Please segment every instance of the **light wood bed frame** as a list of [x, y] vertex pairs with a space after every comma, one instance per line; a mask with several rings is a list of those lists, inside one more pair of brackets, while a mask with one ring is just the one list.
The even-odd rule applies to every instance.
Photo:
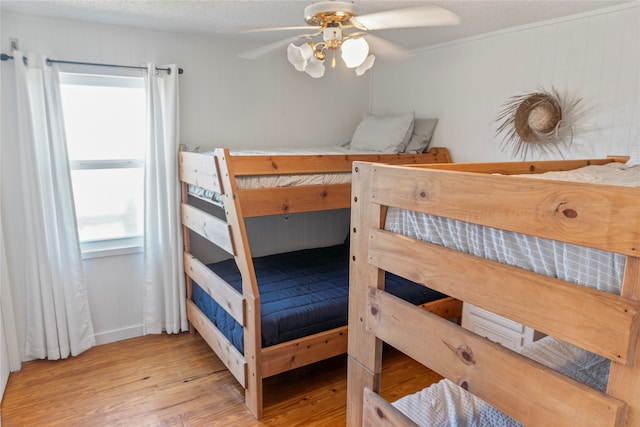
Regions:
[[[626, 159], [613, 157], [605, 160], [426, 165], [422, 167], [399, 167], [362, 163], [354, 163], [352, 216], [348, 364], [348, 426], [373, 425], [414, 425], [380, 396], [382, 342], [386, 342], [528, 426], [640, 426], [640, 354], [638, 341], [640, 300], [640, 188], [635, 188], [498, 176], [491, 173], [516, 174], [568, 169]], [[621, 296], [604, 293], [385, 231], [383, 227], [385, 212], [391, 206], [623, 254], [626, 260]], [[455, 325], [406, 304], [384, 291], [382, 270], [389, 271], [524, 324], [612, 360], [607, 393], [602, 393], [541, 366], [518, 354]]]
[[[426, 153], [418, 155], [399, 154], [379, 155], [326, 155], [232, 156], [228, 149], [216, 149], [213, 155], [181, 151], [179, 155], [179, 173], [182, 189], [182, 219], [184, 239], [184, 263], [187, 287], [187, 310], [191, 332], [195, 328], [245, 389], [245, 401], [249, 410], [257, 419], [261, 418], [263, 410], [262, 379], [280, 373], [347, 352], [347, 326], [265, 348], [261, 346], [260, 296], [256, 280], [244, 218], [259, 216], [349, 208], [351, 184], [321, 185], [256, 189], [237, 189], [235, 177], [246, 176], [338, 172], [351, 172], [352, 161], [359, 160], [403, 164], [414, 163], [451, 162], [449, 151], [443, 148], [433, 148]], [[216, 275], [191, 253], [190, 229], [234, 257], [242, 277], [242, 293], [238, 292]], [[193, 279], [244, 328], [244, 354], [240, 353], [191, 301]], [[188, 183], [223, 194], [225, 221], [190, 204]], [[450, 299], [433, 302], [429, 308], [444, 315], [460, 316], [461, 303]]]

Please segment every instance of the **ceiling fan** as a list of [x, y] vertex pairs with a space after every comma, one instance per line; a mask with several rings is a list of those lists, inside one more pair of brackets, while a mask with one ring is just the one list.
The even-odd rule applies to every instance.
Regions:
[[[407, 50], [384, 39], [373, 35], [368, 32], [376, 30], [434, 26], [455, 25], [460, 22], [459, 16], [445, 9], [434, 5], [396, 9], [363, 15], [359, 15], [359, 7], [352, 2], [332, 0], [316, 2], [306, 7], [304, 11], [306, 26], [256, 28], [239, 30], [235, 32], [248, 32], [308, 30], [313, 32], [290, 37], [241, 54], [242, 58], [255, 59], [283, 46], [288, 44], [287, 53], [288, 60], [298, 71], [305, 72], [315, 78], [323, 77], [325, 70], [324, 62], [327, 56], [331, 55], [331, 66], [335, 68], [335, 55], [339, 52], [347, 68], [354, 68], [357, 75], [362, 75], [373, 66], [376, 57], [369, 53], [369, 49], [380, 55], [392, 58], [402, 58], [410, 54]], [[307, 41], [296, 47], [293, 42], [303, 38]]]

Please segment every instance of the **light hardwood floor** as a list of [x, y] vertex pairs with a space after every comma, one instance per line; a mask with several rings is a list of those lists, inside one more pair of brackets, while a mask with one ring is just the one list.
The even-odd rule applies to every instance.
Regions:
[[[11, 374], [2, 404], [1, 419], [3, 427], [50, 426], [339, 426], [345, 424], [346, 392], [346, 356], [338, 357], [266, 379], [264, 385], [264, 419], [258, 423], [244, 407], [243, 390], [199, 335], [176, 335], [151, 335], [96, 347], [76, 357], [60, 361], [36, 361], [24, 363], [21, 371]], [[392, 349], [386, 349], [382, 380], [382, 393], [389, 401], [418, 390], [439, 378], [436, 374]]]

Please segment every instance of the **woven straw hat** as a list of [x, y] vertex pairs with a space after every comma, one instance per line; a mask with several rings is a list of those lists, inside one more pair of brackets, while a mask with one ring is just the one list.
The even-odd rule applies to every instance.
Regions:
[[515, 130], [523, 141], [528, 142], [540, 142], [547, 141], [550, 134], [555, 133], [562, 120], [562, 110], [557, 98], [549, 94], [543, 93], [533, 93], [522, 101], [515, 112], [514, 123]]

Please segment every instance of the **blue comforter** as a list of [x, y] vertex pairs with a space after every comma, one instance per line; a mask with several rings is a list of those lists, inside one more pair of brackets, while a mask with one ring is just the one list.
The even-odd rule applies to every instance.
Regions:
[[[330, 247], [304, 250], [256, 258], [253, 261], [260, 292], [262, 324], [262, 347], [269, 346], [347, 325], [348, 313], [349, 247], [346, 243]], [[194, 302], [239, 351], [243, 353], [243, 331], [240, 325], [194, 282], [192, 298]], [[387, 273], [386, 280], [386, 290], [414, 304], [420, 304], [444, 297], [444, 295], [394, 275]], [[209, 267], [236, 289], [241, 292], [241, 277], [234, 260], [230, 259], [222, 262], [210, 264]]]

